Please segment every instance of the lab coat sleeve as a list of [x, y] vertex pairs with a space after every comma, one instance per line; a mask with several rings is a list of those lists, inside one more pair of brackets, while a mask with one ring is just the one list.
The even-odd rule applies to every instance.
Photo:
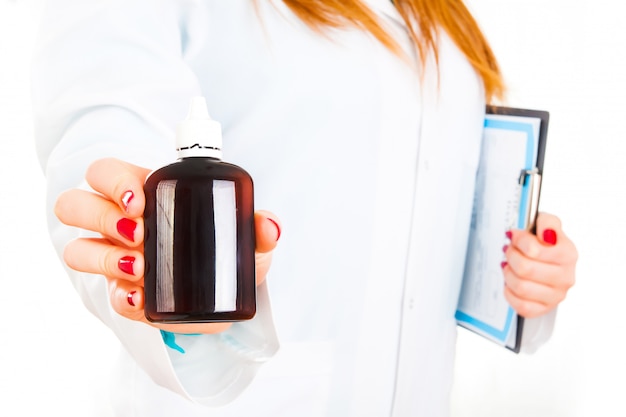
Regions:
[[531, 354], [535, 352], [551, 338], [555, 323], [558, 308], [554, 308], [554, 309], [542, 316], [530, 319], [524, 319], [524, 327], [521, 348], [521, 352], [524, 353]]
[[[185, 117], [191, 97], [201, 93], [197, 80], [184, 61], [185, 46], [190, 40], [185, 27], [186, 9], [192, 2], [177, 2], [165, 0], [95, 0], [91, 1], [49, 0], [44, 11], [32, 67], [32, 91], [37, 152], [46, 175], [48, 224], [52, 240], [59, 255], [70, 240], [90, 233], [60, 224], [53, 213], [54, 202], [61, 192], [70, 188], [89, 188], [84, 181], [85, 170], [95, 159], [113, 157], [153, 169], [174, 161], [174, 130], [177, 123]], [[259, 288], [257, 314], [253, 320], [233, 325], [231, 329], [219, 335], [177, 336], [177, 341], [185, 350], [184, 354], [166, 347], [159, 329], [121, 317], [110, 307], [105, 278], [66, 269], [68, 275], [87, 308], [112, 330], [133, 358], [156, 383], [194, 401], [208, 405], [220, 405], [235, 398], [253, 378], [260, 365], [274, 354], [278, 347], [265, 284]]]

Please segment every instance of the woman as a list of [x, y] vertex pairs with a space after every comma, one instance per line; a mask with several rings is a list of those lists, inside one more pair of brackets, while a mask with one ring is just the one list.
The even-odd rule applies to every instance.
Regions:
[[[49, 0], [40, 34], [42, 40], [34, 65], [34, 97], [39, 155], [48, 179], [51, 236], [85, 305], [116, 333], [124, 348], [114, 381], [113, 402], [117, 415], [316, 416], [448, 416], [456, 333], [455, 310], [461, 282], [485, 104], [503, 93], [502, 78], [489, 47], [462, 2], [454, 0], [269, 1], [133, 0], [85, 1]], [[255, 178], [255, 206], [272, 208], [256, 214], [258, 285], [258, 311], [254, 320], [228, 325], [151, 325], [143, 318], [142, 245], [143, 181], [150, 170], [174, 161], [173, 130], [185, 116], [191, 96], [205, 95], [212, 116], [223, 124], [224, 159], [245, 168]], [[536, 321], [538, 330], [526, 348], [534, 349], [548, 337], [555, 308], [573, 283], [577, 252], [554, 216], [543, 214], [538, 217], [537, 237], [521, 230], [512, 230], [503, 271], [507, 301], [521, 314]]]

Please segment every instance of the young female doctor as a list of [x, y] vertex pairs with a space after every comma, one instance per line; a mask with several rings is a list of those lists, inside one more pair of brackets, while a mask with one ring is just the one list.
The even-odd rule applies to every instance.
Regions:
[[[262, 0], [49, 0], [44, 15], [34, 67], [33, 92], [39, 157], [47, 175], [50, 234], [86, 307], [116, 334], [124, 348], [112, 384], [113, 407], [119, 416], [448, 416], [456, 333], [454, 314], [461, 282], [485, 104], [503, 93], [502, 77], [489, 47], [461, 0], [352, 0], [348, 1]], [[192, 96], [206, 96], [211, 116], [223, 124], [224, 159], [245, 168], [255, 180], [255, 205], [273, 210], [256, 212], [258, 313], [251, 321], [219, 325], [153, 325], [143, 317], [143, 182], [150, 170], [175, 161], [174, 128], [185, 116]], [[536, 236], [517, 229], [501, 235], [507, 261], [503, 265], [506, 298], [536, 331], [525, 340], [530, 351], [549, 337], [556, 307], [573, 283], [577, 253], [556, 216], [540, 214]]]

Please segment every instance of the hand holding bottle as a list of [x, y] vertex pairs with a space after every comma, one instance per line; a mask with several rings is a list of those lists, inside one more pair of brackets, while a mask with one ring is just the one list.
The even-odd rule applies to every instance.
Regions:
[[[180, 333], [216, 333], [228, 328], [230, 323], [166, 324], [149, 323], [144, 314], [144, 265], [143, 250], [144, 228], [142, 216], [145, 208], [144, 182], [150, 170], [115, 159], [109, 158], [95, 161], [86, 172], [86, 180], [96, 193], [77, 189], [68, 190], [59, 196], [55, 208], [55, 214], [65, 224], [100, 233], [100, 238], [81, 238], [68, 243], [64, 251], [64, 260], [71, 269], [105, 276], [108, 284], [110, 302], [115, 311], [127, 318], [148, 323], [160, 329]], [[255, 239], [256, 281], [259, 285], [265, 278], [270, 266], [272, 253], [280, 236], [280, 222], [271, 212], [257, 210], [254, 215]]]

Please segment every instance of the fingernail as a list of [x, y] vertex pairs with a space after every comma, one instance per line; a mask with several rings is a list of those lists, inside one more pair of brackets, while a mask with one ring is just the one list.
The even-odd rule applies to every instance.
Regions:
[[134, 193], [132, 191], [128, 190], [123, 195], [121, 200], [124, 208], [125, 212], [128, 212], [128, 207], [130, 203], [134, 197]]
[[134, 275], [134, 271], [133, 268], [135, 260], [135, 257], [129, 256], [124, 256], [118, 261], [118, 265], [119, 269], [127, 274], [132, 275]]
[[557, 243], [557, 237], [556, 232], [552, 229], [545, 229], [543, 233], [543, 241], [549, 244], [554, 245]]
[[133, 297], [136, 292], [137, 291], [132, 291], [127, 294], [127, 300], [129, 304], [130, 305], [134, 307], [135, 305], [133, 298]]
[[503, 261], [502, 263], [501, 261], [501, 265], [500, 263], [502, 269], [503, 269], [509, 264], [505, 261]]
[[278, 241], [281, 235], [281, 229], [278, 223], [272, 219], [270, 218], [266, 218], [270, 221], [275, 225], [277, 230], [277, 234], [276, 241]]
[[507, 230], [505, 234], [508, 239], [511, 239], [512, 237], [512, 232], [509, 230], [508, 232]]
[[510, 245], [504, 245], [502, 249], [504, 253], [505, 252], [508, 250], [509, 246]]
[[134, 234], [137, 224], [134, 220], [123, 218], [117, 222], [117, 229], [120, 234], [127, 239], [134, 242]]

